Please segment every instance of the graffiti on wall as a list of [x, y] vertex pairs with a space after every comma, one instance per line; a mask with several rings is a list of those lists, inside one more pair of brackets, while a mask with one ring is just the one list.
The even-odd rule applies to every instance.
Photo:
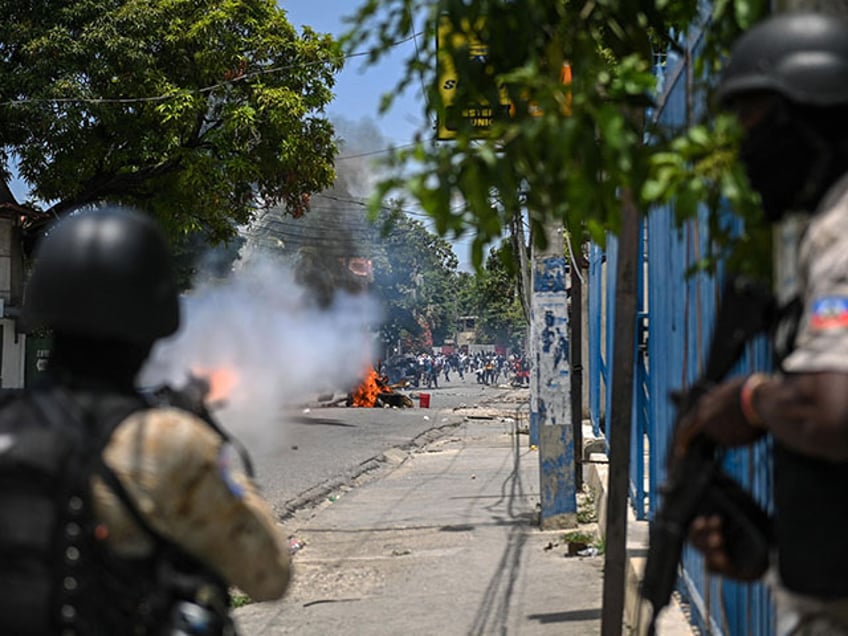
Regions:
[[537, 304], [533, 312], [534, 328], [532, 332], [537, 340], [536, 351], [536, 364], [538, 397], [535, 403], [531, 398], [531, 414], [535, 413], [538, 424], [562, 424], [570, 420], [570, 404], [567, 398], [570, 390], [570, 381], [568, 300], [565, 291], [538, 294]]
[[557, 370], [563, 361], [567, 366], [569, 362], [569, 348], [566, 330], [567, 319], [561, 317], [557, 318], [552, 310], [546, 310], [544, 321], [545, 325], [542, 335], [542, 354], [549, 354], [553, 349], [553, 368]]
[[546, 258], [537, 260], [534, 265], [535, 269], [533, 280], [534, 292], [566, 292], [567, 270], [567, 266], [565, 258], [561, 257], [548, 257]]

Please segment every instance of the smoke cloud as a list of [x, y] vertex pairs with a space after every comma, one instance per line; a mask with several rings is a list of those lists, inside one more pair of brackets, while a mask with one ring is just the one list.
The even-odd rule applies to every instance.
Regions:
[[232, 371], [235, 384], [228, 388], [225, 408], [215, 412], [228, 429], [250, 446], [284, 434], [283, 409], [311, 403], [320, 395], [348, 391], [360, 382], [367, 366], [374, 361], [382, 313], [379, 303], [366, 293], [346, 293], [345, 278], [333, 273], [343, 258], [372, 256], [378, 231], [366, 220], [364, 203], [379, 175], [375, 170], [374, 159], [389, 144], [371, 119], [335, 121], [341, 150], [336, 162], [337, 179], [333, 187], [313, 196], [308, 214], [295, 220], [280, 209], [266, 210], [239, 233], [244, 240], [236, 268], [222, 280], [213, 277], [223, 271], [220, 263], [211, 271], [213, 278], [196, 282], [194, 291], [183, 298], [183, 328], [173, 337], [158, 343], [140, 376], [141, 385], [151, 387], [163, 384], [181, 387], [192, 370], [199, 375], [222, 370]]
[[307, 291], [295, 283], [291, 269], [280, 259], [253, 258], [222, 281], [205, 283], [182, 299], [183, 325], [174, 336], [158, 343], [140, 376], [141, 385], [148, 386], [167, 384], [182, 387], [191, 371], [206, 373], [223, 370], [227, 378], [226, 406], [216, 414], [232, 432], [249, 444], [268, 439], [269, 432], [280, 434], [284, 427], [281, 409], [311, 403], [321, 394], [348, 390], [358, 384], [366, 367], [372, 362], [375, 349], [374, 331], [379, 327], [380, 313], [377, 303], [366, 294], [335, 293], [331, 306], [319, 308]]

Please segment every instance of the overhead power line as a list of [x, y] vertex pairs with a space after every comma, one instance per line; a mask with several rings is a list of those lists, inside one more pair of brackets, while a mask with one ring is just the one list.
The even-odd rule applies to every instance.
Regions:
[[[366, 200], [340, 197], [323, 193], [317, 193], [312, 195], [313, 198], [323, 198], [342, 203], [346, 203], [366, 208], [370, 205]], [[418, 217], [428, 219], [432, 217], [423, 212], [419, 212], [406, 209], [398, 208], [397, 211], [414, 217]], [[392, 211], [396, 209], [388, 206], [381, 206], [381, 209], [385, 211]]]
[[[112, 103], [119, 104], [145, 103], [166, 101], [176, 97], [177, 93], [168, 93], [160, 95], [141, 97], [112, 98], [94, 97], [64, 97], [42, 98], [25, 98], [0, 101], [0, 105], [6, 106], [39, 103], [52, 103], [56, 104], [69, 103], [106, 104]], [[328, 60], [318, 60], [310, 62], [304, 62], [253, 71], [218, 83], [185, 92], [191, 94], [205, 94], [220, 88], [258, 76], [328, 63]], [[392, 48], [413, 40], [421, 33], [415, 33], [401, 40], [391, 43], [387, 48]], [[367, 52], [356, 52], [345, 55], [341, 59], [349, 59], [371, 54]], [[186, 94], [180, 91], [179, 95]]]
[[348, 155], [340, 156], [336, 157], [336, 161], [345, 160], [381, 154], [384, 154], [393, 150], [397, 150], [412, 147], [416, 144], [412, 142], [403, 145], [390, 147], [377, 150]]

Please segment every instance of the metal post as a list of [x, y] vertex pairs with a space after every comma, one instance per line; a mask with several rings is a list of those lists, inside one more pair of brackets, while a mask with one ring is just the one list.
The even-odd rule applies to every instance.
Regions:
[[582, 255], [572, 255], [571, 262], [570, 322], [571, 354], [570, 366], [571, 372], [570, 402], [574, 444], [576, 451], [575, 474], [575, 486], [578, 493], [583, 487], [583, 439], [582, 432], [583, 362], [582, 351], [583, 347], [582, 320], [582, 297], [583, 291], [581, 267], [582, 263]]
[[636, 321], [636, 290], [639, 247], [639, 216], [630, 191], [625, 189], [622, 194], [622, 223], [618, 241], [617, 282], [615, 298], [615, 336], [612, 357], [612, 408], [608, 418], [607, 438], [609, 445], [606, 539], [602, 612], [602, 636], [618, 636], [622, 635], [625, 588], [627, 519], [634, 356]]
[[567, 288], [569, 276], [564, 255], [562, 226], [548, 227], [548, 247], [543, 251], [534, 247], [532, 281], [533, 286], [531, 319], [534, 355], [533, 373], [535, 377], [536, 397], [531, 392], [531, 425], [535, 420], [539, 441], [541, 512], [541, 528], [546, 529], [577, 527], [574, 444], [570, 408], [570, 374]]
[[[535, 293], [531, 292], [531, 301], [530, 318], [528, 328], [528, 347], [527, 351], [530, 371], [529, 381], [530, 397], [529, 430], [529, 444], [531, 449], [539, 447], [539, 385], [540, 369], [539, 358], [541, 351], [541, 346], [534, 319]], [[536, 246], [533, 246], [531, 260], [535, 263]]]

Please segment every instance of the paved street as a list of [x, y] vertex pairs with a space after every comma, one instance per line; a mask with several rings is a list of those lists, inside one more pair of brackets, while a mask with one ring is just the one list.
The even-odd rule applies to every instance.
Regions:
[[[470, 634], [587, 635], [599, 633], [603, 556], [565, 556], [567, 548], [563, 532], [538, 530], [538, 453], [528, 447], [527, 436], [519, 432], [526, 409], [527, 389], [489, 388], [471, 382], [432, 391], [431, 407], [426, 415], [432, 425], [451, 425], [404, 448], [386, 449], [376, 467], [351, 483], [323, 496], [284, 521], [285, 530], [301, 545], [294, 555], [295, 579], [288, 595], [280, 602], [247, 605], [235, 612], [242, 634], [363, 634], [367, 635], [426, 634]], [[380, 418], [382, 424], [425, 417], [425, 409], [381, 410], [323, 409], [320, 416], [361, 426], [361, 418]]]
[[[249, 448], [263, 492], [282, 514], [351, 480], [363, 471], [374, 467], [374, 461], [391, 448], [405, 448], [429, 431], [431, 437], [437, 434], [433, 429], [449, 430], [462, 421], [467, 408], [484, 407], [488, 403], [498, 402], [501, 408], [512, 403], [518, 411], [518, 417], [526, 418], [529, 389], [503, 388], [478, 384], [472, 375], [463, 380], [452, 373], [451, 382], [441, 383], [439, 388], [419, 389], [431, 395], [430, 409], [418, 408], [419, 400], [414, 400], [415, 408], [408, 409], [358, 408], [320, 405], [336, 402], [343, 396], [337, 393], [334, 399], [321, 403], [313, 398], [280, 414], [271, 427], [259, 431], [248, 428], [245, 433], [239, 421], [223, 421]], [[413, 389], [404, 392], [415, 397], [420, 391]]]

